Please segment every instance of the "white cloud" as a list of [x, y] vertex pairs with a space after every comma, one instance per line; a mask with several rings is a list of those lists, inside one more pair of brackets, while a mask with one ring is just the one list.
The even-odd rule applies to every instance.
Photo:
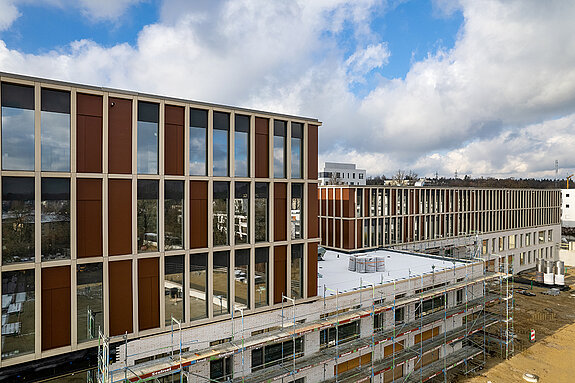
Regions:
[[20, 13], [12, 0], [0, 0], [0, 31], [8, 29], [12, 24], [20, 15]]
[[[359, 98], [350, 91], [350, 85], [393, 57], [386, 44], [369, 27], [373, 17], [387, 9], [374, 0], [353, 1], [335, 0], [282, 2], [237, 0], [227, 2], [166, 0], [160, 12], [160, 22], [143, 28], [135, 46], [124, 44], [106, 48], [89, 41], [79, 41], [62, 50], [39, 55], [25, 55], [0, 43], [0, 70], [229, 104], [315, 117], [325, 122], [320, 131], [320, 160], [351, 160], [372, 174], [391, 174], [399, 168], [412, 169], [422, 175], [452, 175], [457, 168], [459, 174], [520, 176], [547, 175], [557, 158], [561, 167], [575, 167], [569, 156], [575, 134], [575, 40], [571, 38], [575, 2], [542, 2], [535, 0], [435, 0], [435, 7], [447, 15], [455, 9], [462, 9], [464, 22], [452, 49], [430, 52], [425, 59], [414, 63], [404, 79], [380, 79], [368, 96]], [[338, 43], [338, 35], [350, 30], [358, 50], [347, 57]], [[119, 14], [136, 1], [125, 0], [118, 9], [108, 4], [108, 17]], [[48, 0], [62, 4], [66, 0]]]

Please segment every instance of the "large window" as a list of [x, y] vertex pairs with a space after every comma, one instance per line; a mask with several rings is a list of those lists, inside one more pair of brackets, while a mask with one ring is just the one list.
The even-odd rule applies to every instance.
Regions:
[[303, 124], [299, 123], [292, 123], [291, 126], [291, 178], [302, 178], [303, 174], [302, 170], [302, 166], [303, 140], [302, 141], [303, 133]]
[[229, 113], [215, 112], [213, 114], [213, 176], [229, 176], [228, 163], [228, 151], [229, 121]]
[[167, 326], [171, 325], [171, 319], [172, 317], [181, 322], [183, 321], [184, 317], [185, 298], [184, 293], [184, 255], [173, 256], [165, 257], [165, 272], [164, 283], [165, 305], [165, 323]]
[[189, 275], [190, 295], [190, 319], [195, 320], [205, 318], [207, 317], [207, 302], [206, 298], [207, 292], [207, 256], [206, 252], [201, 254], [190, 254], [190, 271]]
[[98, 338], [98, 333], [99, 329], [104, 330], [103, 297], [103, 272], [101, 263], [77, 264], [77, 336], [78, 342], [90, 341]]
[[420, 318], [422, 315], [424, 316], [443, 309], [445, 306], [445, 297], [443, 295], [423, 301], [422, 304], [417, 304], [416, 309], [416, 318]]
[[228, 229], [229, 225], [229, 183], [225, 182], [214, 182], [213, 185], [213, 246], [228, 245], [229, 243]]
[[252, 371], [256, 371], [265, 368], [276, 365], [293, 358], [295, 348], [295, 357], [298, 358], [304, 355], [304, 337], [299, 337], [294, 340], [290, 340], [279, 343], [268, 345], [258, 348], [252, 349]]
[[2, 328], [1, 332], [2, 352], [1, 359], [6, 359], [26, 354], [33, 353], [35, 349], [35, 295], [34, 270], [26, 270], [22, 271], [2, 271], [2, 307], [1, 311], [2, 317]]
[[303, 244], [295, 244], [291, 246], [291, 294], [293, 299], [302, 298], [303, 296], [303, 283], [302, 285], [303, 277]]
[[274, 178], [286, 178], [285, 163], [286, 141], [286, 122], [282, 121], [274, 120], [274, 139], [273, 143], [274, 171]]
[[183, 215], [184, 195], [184, 181], [165, 181], [164, 200], [164, 229], [165, 233], [164, 238], [166, 251], [178, 249], [183, 249], [183, 239], [184, 219]]
[[65, 91], [42, 89], [41, 94], [41, 167], [43, 171], [57, 171], [66, 172], [70, 171], [70, 93]]
[[242, 115], [235, 115], [234, 153], [234, 159], [235, 177], [249, 177], [249, 143], [250, 121], [250, 117]]
[[213, 257], [213, 315], [216, 316], [229, 313], [229, 251], [222, 251], [220, 252], [214, 252]]
[[210, 381], [225, 382], [230, 381], [233, 376], [233, 356], [230, 356], [222, 358], [213, 360], [210, 361]]
[[12, 177], [2, 177], [2, 261], [4, 265], [12, 263], [25, 262], [32, 262], [35, 260], [34, 253], [34, 215], [34, 178]]
[[138, 198], [137, 203], [137, 219], [138, 241], [138, 252], [151, 252], [158, 251], [158, 180], [138, 180], [137, 189]]
[[250, 307], [249, 301], [250, 291], [250, 274], [249, 270], [250, 250], [248, 249], [235, 250], [234, 278], [235, 282], [234, 284], [235, 290], [235, 307], [246, 309]]
[[355, 321], [341, 325], [332, 327], [320, 331], [320, 349], [322, 349], [335, 346], [337, 344], [341, 344], [350, 341], [359, 337], [360, 335], [360, 321]]
[[250, 224], [249, 215], [249, 205], [250, 183], [246, 182], [236, 182], [235, 185], [234, 208], [234, 228], [235, 244], [249, 243], [249, 228]]
[[34, 170], [35, 153], [34, 136], [35, 138], [34, 115], [34, 87], [3, 83], [1, 85], [1, 126], [2, 134], [1, 138], [2, 144], [2, 168], [5, 170]]
[[137, 165], [138, 173], [143, 174], [158, 174], [158, 135], [159, 113], [159, 105], [154, 103], [145, 102], [139, 101], [138, 106], [137, 139], [138, 143], [137, 152]]
[[302, 212], [303, 190], [303, 184], [292, 184], [291, 197], [291, 217], [290, 221], [291, 239], [298, 239], [302, 238], [302, 234], [303, 230], [302, 225]]
[[207, 136], [208, 114], [208, 110], [194, 109], [190, 109], [190, 132], [189, 157], [190, 175], [203, 176], [207, 175], [207, 163], [206, 159], [207, 155]]
[[268, 278], [269, 270], [269, 248], [256, 248], [255, 253], [255, 277], [254, 275], [255, 283], [255, 304], [256, 308], [266, 306], [268, 305], [268, 284], [269, 276]]
[[268, 191], [269, 187], [267, 183], [255, 183], [255, 242], [267, 242], [268, 240], [269, 225], [268, 220]]
[[42, 197], [41, 214], [41, 244], [42, 260], [70, 259], [70, 181], [66, 178], [43, 178], [41, 182], [41, 193]]

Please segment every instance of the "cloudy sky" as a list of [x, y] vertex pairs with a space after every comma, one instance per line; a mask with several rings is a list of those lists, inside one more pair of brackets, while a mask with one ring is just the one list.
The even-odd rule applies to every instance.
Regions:
[[507, 177], [555, 177], [554, 161], [558, 159], [560, 178], [575, 171], [575, 1], [559, 0], [275, 0], [0, 0], [0, 71], [152, 93], [320, 118], [320, 161], [353, 161], [373, 175], [391, 175], [399, 169], [410, 169], [421, 175], [451, 177], [456, 170], [459, 175]]

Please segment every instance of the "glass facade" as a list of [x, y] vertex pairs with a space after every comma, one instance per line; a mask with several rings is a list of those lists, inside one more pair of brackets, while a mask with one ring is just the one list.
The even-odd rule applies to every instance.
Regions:
[[228, 113], [214, 112], [213, 115], [213, 176], [229, 176], [229, 171], [228, 167], [229, 135], [230, 116]]
[[268, 194], [269, 185], [266, 183], [255, 183], [255, 242], [267, 242], [268, 240], [269, 225], [268, 218]]
[[25, 270], [21, 271], [2, 271], [2, 329], [1, 333], [2, 349], [1, 359], [6, 359], [26, 354], [33, 353], [35, 349], [35, 291], [34, 270]]
[[229, 303], [229, 251], [222, 251], [220, 252], [214, 252], [213, 257], [213, 315], [217, 316], [229, 313], [230, 308]]
[[172, 322], [171, 317], [181, 322], [184, 320], [184, 309], [185, 305], [184, 286], [184, 255], [168, 256], [164, 259], [165, 271], [164, 282], [165, 308], [165, 325], [170, 326]]
[[34, 251], [34, 237], [35, 239], [34, 220], [35, 215], [34, 208], [34, 178], [22, 177], [2, 177], [2, 262], [4, 265], [12, 263], [27, 262], [34, 262], [35, 258]]
[[41, 96], [41, 167], [43, 171], [55, 171], [66, 172], [70, 171], [70, 134], [71, 130], [70, 121], [70, 92], [47, 89], [41, 89]]
[[137, 223], [138, 245], [138, 252], [151, 252], [158, 251], [158, 180], [138, 180], [137, 189], [138, 198], [137, 201]]
[[302, 164], [303, 164], [302, 158], [303, 148], [303, 124], [299, 123], [292, 123], [291, 126], [291, 178], [303, 178]]
[[43, 261], [49, 260], [66, 259], [70, 259], [70, 180], [66, 178], [43, 178], [41, 181], [41, 193], [42, 197], [41, 212], [41, 252]]
[[234, 278], [235, 298], [235, 307], [246, 309], [250, 308], [250, 303], [249, 299], [250, 295], [250, 274], [249, 270], [250, 258], [250, 250], [248, 249], [235, 250]]
[[101, 263], [77, 264], [77, 286], [76, 290], [77, 300], [77, 336], [78, 342], [83, 342], [98, 339], [98, 334], [100, 328], [104, 332], [103, 285], [103, 271]]
[[290, 223], [291, 239], [301, 239], [303, 231], [302, 218], [303, 188], [303, 184], [292, 184], [291, 197], [291, 216]]
[[249, 243], [249, 225], [250, 227], [249, 212], [250, 182], [236, 182], [235, 185], [234, 208], [234, 226], [235, 244]]
[[35, 136], [34, 97], [34, 87], [6, 83], [2, 83], [1, 86], [1, 125], [2, 134], [1, 138], [2, 144], [2, 170], [34, 170], [35, 152], [35, 147], [34, 140]]
[[137, 165], [138, 173], [143, 174], [158, 174], [158, 136], [159, 114], [159, 105], [155, 103], [145, 102], [140, 101], [138, 105], [137, 140]]
[[190, 175], [201, 176], [207, 175], [207, 138], [208, 116], [208, 111], [206, 110], [192, 108], [190, 111], [190, 123], [189, 166]]
[[282, 121], [274, 120], [273, 152], [274, 172], [274, 178], [285, 178], [286, 176], [285, 162], [286, 152], [286, 122]]
[[255, 248], [255, 277], [254, 275], [255, 282], [255, 308], [266, 306], [268, 305], [268, 294], [269, 286], [268, 288], [269, 278], [269, 248]]
[[251, 117], [242, 115], [235, 115], [234, 151], [234, 159], [235, 177], [249, 177], [249, 153], [250, 155], [249, 146], [250, 118]]
[[292, 249], [291, 254], [291, 297], [295, 299], [303, 297], [303, 245], [299, 244], [295, 244], [290, 248]]
[[213, 242], [214, 246], [229, 245], [229, 237], [228, 233], [229, 223], [229, 183], [225, 182], [213, 182]]
[[184, 202], [184, 181], [175, 181], [167, 180], [164, 184], [164, 245], [166, 251], [172, 250], [183, 249], [183, 242], [184, 218], [183, 214]]
[[207, 268], [208, 257], [206, 253], [200, 254], [190, 254], [190, 266], [189, 279], [190, 292], [189, 296], [190, 300], [190, 320], [195, 320], [205, 318], [207, 317]]

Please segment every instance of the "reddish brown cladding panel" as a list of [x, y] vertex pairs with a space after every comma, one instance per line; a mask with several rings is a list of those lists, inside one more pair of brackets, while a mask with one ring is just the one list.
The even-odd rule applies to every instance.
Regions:
[[414, 207], [415, 203], [414, 198], [414, 192], [415, 191], [411, 190], [409, 192], [409, 214], [414, 214]]
[[77, 97], [77, 172], [92, 173], [102, 173], [102, 164], [103, 116], [103, 100], [102, 96], [82, 94], [78, 92]]
[[42, 326], [42, 351], [71, 345], [71, 289], [70, 266], [42, 268], [42, 316], [41, 320]]
[[354, 228], [353, 221], [347, 220], [343, 220], [343, 248], [346, 249], [350, 250], [354, 248]]
[[274, 251], [274, 303], [281, 303], [282, 299], [282, 295], [287, 295], [286, 276], [287, 269], [286, 265], [287, 261], [287, 246], [275, 246]]
[[370, 215], [370, 196], [369, 189], [364, 189], [364, 215], [365, 217], [369, 217]]
[[326, 189], [322, 188], [320, 191], [321, 205], [321, 214], [322, 216], [326, 216], [327, 214], [327, 203], [326, 196], [327, 194]]
[[327, 239], [327, 219], [325, 218], [321, 218], [321, 244], [327, 246], [326, 237]]
[[318, 175], [318, 126], [312, 125], [308, 125], [308, 179], [316, 180]]
[[328, 194], [327, 202], [328, 208], [327, 206], [328, 212], [328, 216], [329, 216], [333, 217], [334, 213], [334, 189], [332, 188], [330, 188], [327, 190]]
[[286, 240], [287, 233], [287, 229], [286, 225], [287, 221], [287, 188], [285, 183], [274, 183], [274, 241], [282, 241]]
[[341, 189], [339, 188], [338, 187], [335, 191], [335, 217], [341, 217]]
[[420, 195], [420, 191], [419, 190], [415, 190], [415, 199], [413, 202], [415, 210], [415, 214], [419, 214], [420, 213], [419, 208]]
[[132, 309], [132, 267], [131, 260], [109, 262], [109, 313], [110, 335], [115, 336], [133, 332]]
[[131, 235], [132, 225], [132, 206], [131, 202], [132, 194], [132, 181], [128, 180], [110, 179], [108, 185], [109, 200], [108, 213], [108, 251], [109, 255], [117, 255], [130, 254], [132, 251], [132, 239]]
[[355, 216], [354, 212], [355, 206], [355, 190], [345, 188], [347, 189], [343, 189], [343, 217], [350, 218], [354, 217]]
[[333, 247], [335, 246], [333, 231], [333, 223], [334, 219], [330, 218], [328, 218], [327, 221], [327, 240], [328, 246]]
[[334, 219], [335, 225], [334, 245], [334, 247], [339, 248], [341, 248], [341, 219]]
[[318, 196], [317, 188], [317, 184], [313, 183], [308, 185], [308, 198], [309, 202], [308, 211], [308, 238], [317, 238], [319, 234], [318, 209], [318, 203], [317, 194]]
[[359, 249], [363, 247], [362, 244], [362, 236], [363, 220], [359, 219], [361, 220], [357, 220], [357, 228], [356, 232], [357, 238], [357, 244], [355, 248]]
[[318, 275], [317, 277], [318, 269], [318, 247], [317, 243], [308, 243], [308, 293], [307, 297], [312, 297], [317, 295], [318, 285]]
[[255, 177], [260, 178], [268, 178], [269, 176], [269, 119], [257, 117], [255, 119]]
[[396, 191], [395, 189], [391, 189], [390, 191], [391, 197], [391, 216], [396, 215], [396, 206], [397, 208], [396, 199]]
[[108, 172], [112, 174], [131, 174], [132, 152], [132, 101], [118, 98], [109, 98], [109, 103], [108, 108], [109, 112], [108, 117]]
[[184, 175], [184, 107], [165, 105], [165, 148], [164, 152], [165, 162], [165, 175]]
[[103, 243], [102, 232], [102, 179], [77, 179], [77, 257], [82, 258], [87, 257], [102, 256]]
[[139, 330], [145, 330], [159, 327], [160, 316], [159, 307], [159, 258], [148, 258], [138, 260], [138, 310]]
[[205, 248], [208, 244], [208, 223], [208, 185], [206, 181], [190, 181], [190, 248]]

